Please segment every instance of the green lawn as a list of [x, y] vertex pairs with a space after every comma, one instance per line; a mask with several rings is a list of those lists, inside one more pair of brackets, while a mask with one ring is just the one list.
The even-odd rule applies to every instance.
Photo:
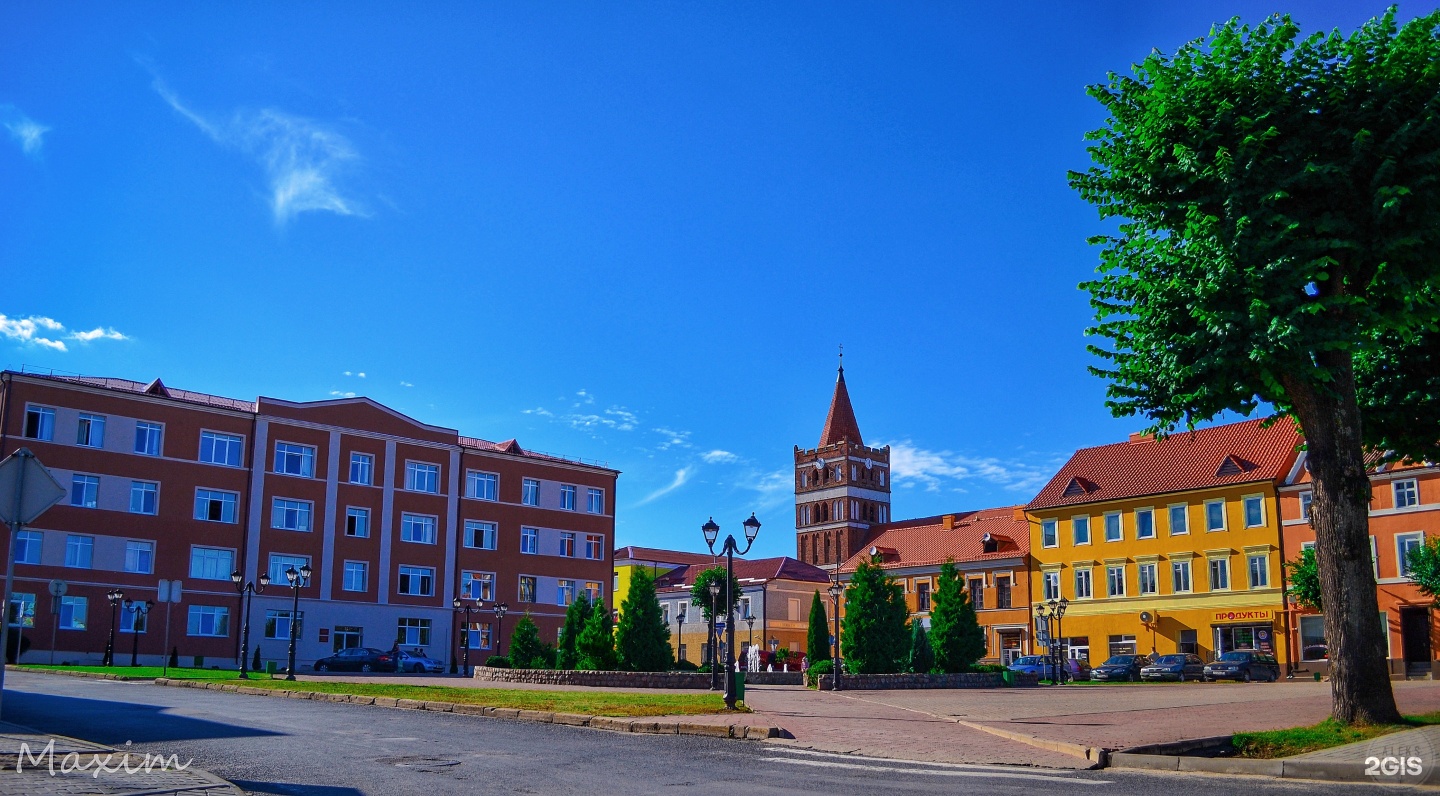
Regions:
[[1270, 731], [1234, 734], [1232, 741], [1240, 757], [1263, 759], [1281, 758], [1366, 740], [1388, 734], [1422, 726], [1440, 724], [1440, 712], [1407, 716], [1402, 724], [1345, 726], [1329, 719], [1312, 726]]
[[208, 669], [201, 669], [178, 667], [170, 667], [167, 675], [165, 670], [157, 666], [111, 666], [43, 665], [23, 664], [13, 667], [21, 671], [32, 670], [57, 670], [102, 673], [137, 679], [152, 679], [165, 676], [175, 679], [234, 680], [238, 677], [238, 670]]

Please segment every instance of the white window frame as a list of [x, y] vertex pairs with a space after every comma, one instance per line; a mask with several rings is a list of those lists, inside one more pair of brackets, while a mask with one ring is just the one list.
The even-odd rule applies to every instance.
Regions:
[[[368, 591], [368, 561], [362, 560], [348, 560], [343, 561], [342, 574], [342, 583], [341, 590], [354, 593], [362, 593]], [[352, 577], [358, 571], [359, 587], [355, 589]]]
[[346, 506], [345, 518], [344, 535], [350, 538], [369, 538], [371, 529], [372, 512], [369, 507], [355, 506]]
[[[56, 408], [40, 405], [27, 405], [25, 419], [21, 434], [24, 438], [39, 441], [53, 441], [56, 416]], [[29, 435], [31, 423], [30, 419], [32, 414], [36, 416], [35, 430], [36, 434], [33, 436]]]
[[83, 631], [87, 629], [88, 600], [87, 596], [71, 595], [59, 597], [59, 610], [57, 624], [59, 630], [70, 630]]
[[[134, 454], [157, 457], [162, 456], [164, 428], [163, 424], [151, 421], [137, 421], [135, 427], [136, 433]], [[144, 443], [142, 447], [142, 431]], [[153, 442], [153, 451], [151, 447], [151, 442]]]
[[[189, 605], [187, 613], [187, 636], [198, 637], [213, 637], [224, 638], [229, 636], [229, 608], [224, 606]], [[210, 632], [204, 632], [207, 621], [211, 628]]]
[[[400, 595], [418, 597], [433, 597], [435, 593], [436, 568], [417, 565], [400, 564], [397, 571], [396, 593]], [[420, 591], [406, 590], [407, 580], [413, 589], [419, 587]]]
[[1404, 542], [1411, 540], [1417, 541], [1419, 547], [1423, 547], [1425, 543], [1425, 531], [1402, 532], [1394, 536], [1397, 558], [1397, 576], [1403, 578], [1411, 578], [1407, 561], [1408, 557]]
[[[1107, 597], [1122, 597], [1126, 596], [1126, 588], [1125, 565], [1106, 565], [1107, 585]], [[1113, 589], [1116, 583], [1116, 577], [1118, 571], [1118, 579], [1119, 591]]]
[[[409, 512], [403, 512], [401, 518], [401, 529], [400, 540], [404, 542], [433, 545], [437, 543], [438, 535], [438, 517], [434, 515], [428, 515]], [[414, 530], [417, 526], [421, 531], [421, 538], [414, 538]]]
[[587, 512], [593, 514], [605, 514], [605, 490], [600, 488], [587, 487]]
[[[151, 540], [140, 540], [126, 539], [124, 572], [134, 574], [154, 574], [156, 550], [156, 543]], [[145, 566], [140, 568], [142, 552], [148, 558], [143, 562]]]
[[375, 458], [373, 454], [357, 451], [352, 451], [350, 456], [349, 477], [348, 483], [359, 485], [374, 486], [374, 464]]
[[573, 603], [577, 592], [576, 581], [572, 579], [561, 578], [556, 580], [557, 590], [557, 605], [564, 606], [568, 606]]
[[[464, 570], [461, 574], [461, 588], [460, 595], [462, 599], [473, 599], [477, 597], [483, 602], [490, 603], [494, 601], [494, 594], [496, 579], [496, 572], [472, 570]], [[474, 587], [476, 583], [480, 584], [478, 595]]]
[[[1418, 480], [1413, 478], [1407, 479], [1397, 479], [1392, 482], [1392, 496], [1394, 509], [1400, 510], [1420, 506], [1418, 484]], [[1401, 497], [1403, 493], [1410, 502], [1401, 505]]]
[[[429, 647], [432, 637], [432, 624], [430, 619], [415, 617], [400, 617], [397, 621], [397, 644], [407, 647]], [[414, 631], [413, 640], [410, 632]]]
[[[314, 525], [314, 505], [312, 501], [294, 499], [277, 496], [272, 496], [271, 525], [272, 529], [296, 532], [312, 532]], [[298, 524], [304, 527], [291, 527], [277, 522], [277, 512], [284, 512], [278, 516], [282, 516], [287, 522], [293, 511]]]
[[15, 564], [40, 564], [42, 561], [44, 533], [39, 531], [27, 530], [20, 530], [15, 539]]
[[[194, 519], [201, 521], [232, 524], [237, 523], [239, 499], [239, 494], [231, 491], [214, 489], [206, 487], [196, 487]], [[221, 519], [209, 519], [209, 508], [212, 503], [219, 503], [221, 507]], [[206, 510], [201, 517], [202, 499]], [[228, 501], [220, 498], [229, 497]]]
[[1047, 570], [1042, 573], [1042, 593], [1045, 600], [1055, 599], [1059, 599], [1061, 595], [1061, 586], [1060, 582], [1061, 572], [1058, 570]]
[[311, 564], [311, 557], [307, 555], [271, 552], [267, 562], [268, 566], [266, 571], [270, 576], [272, 584], [284, 588], [289, 588], [288, 580], [285, 575], [286, 570], [293, 567], [298, 572], [305, 566]]
[[107, 422], [107, 416], [95, 413], [83, 412], [78, 414], [76, 446], [100, 449], [104, 447], [104, 439]]
[[[1137, 540], [1154, 539], [1157, 535], [1157, 528], [1155, 515], [1153, 507], [1144, 507], [1135, 509], [1135, 536]], [[1139, 518], [1143, 515], [1149, 517], [1149, 532], [1142, 535], [1142, 524]]]
[[[1076, 515], [1071, 517], [1072, 527], [1072, 544], [1076, 546], [1090, 545], [1093, 541], [1093, 529], [1090, 522], [1091, 517], [1087, 514], [1085, 515]], [[1080, 520], [1084, 521], [1085, 535], [1085, 539], [1082, 543], [1079, 536]]]
[[[1193, 559], [1171, 559], [1172, 592], [1178, 594], [1187, 594], [1194, 593]], [[1177, 574], [1184, 572], [1184, 589], [1178, 581]]]
[[[281, 440], [275, 440], [272, 468], [272, 474], [303, 478], [314, 478], [315, 464], [317, 451], [316, 446]], [[297, 464], [298, 472], [291, 472], [289, 469], [281, 469], [282, 460], [287, 468], [293, 462]]]
[[[600, 534], [585, 534], [585, 553], [584, 557], [589, 560], [604, 560], [604, 536]], [[593, 544], [595, 555], [591, 555]]]
[[[1117, 510], [1112, 512], [1106, 512], [1102, 517], [1102, 522], [1104, 529], [1104, 537], [1106, 542], [1124, 542], [1123, 514]], [[1111, 521], [1113, 517], [1115, 528], [1115, 537], [1111, 539]]]
[[[129, 507], [129, 513], [153, 516], [158, 514], [158, 495], [160, 484], [157, 482], [137, 480], [132, 480]], [[149, 496], [149, 511], [145, 510], [145, 496]], [[141, 505], [138, 511], [136, 504], [137, 496], [141, 497]]]
[[[1233, 590], [1233, 581], [1229, 568], [1229, 556], [1206, 556], [1209, 591], [1214, 592], [1227, 592]], [[1225, 584], [1217, 588], [1216, 581], [1216, 564], [1222, 564]]]
[[1058, 548], [1058, 519], [1046, 519], [1041, 521], [1042, 543], [1042, 548]]
[[[1074, 570], [1073, 584], [1076, 600], [1089, 599], [1093, 599], [1093, 567], [1076, 567]], [[1081, 590], [1082, 581], [1085, 587], [1083, 595]]]
[[466, 496], [473, 499], [489, 501], [498, 501], [498, 493], [499, 473], [479, 470], [468, 470], [466, 476]]
[[575, 511], [577, 506], [577, 489], [575, 485], [571, 484], [561, 484], [560, 489], [560, 507], [562, 510]]
[[441, 464], [416, 460], [406, 460], [406, 491], [428, 494], [440, 494]]
[[1310, 520], [1310, 511], [1313, 504], [1313, 490], [1304, 490], [1299, 493], [1300, 519], [1308, 523]]
[[559, 556], [564, 557], [575, 558], [577, 551], [577, 533], [565, 531], [560, 533], [559, 544]]
[[498, 523], [485, 520], [465, 520], [463, 545], [470, 549], [493, 550], [498, 549]]
[[68, 568], [87, 569], [93, 569], [94, 543], [94, 536], [86, 534], [76, 534], [72, 533], [66, 535], [66, 544], [64, 566]]
[[[1176, 503], [1167, 505], [1167, 520], [1168, 532], [1170, 536], [1189, 535], [1189, 515], [1188, 511], [1189, 507], [1189, 503]], [[1179, 517], [1183, 518], [1183, 528], [1177, 531], [1175, 525], [1174, 521], [1177, 515], [1177, 509]]]
[[[1245, 557], [1246, 561], [1247, 579], [1248, 586], [1251, 590], [1269, 588], [1268, 553], [1246, 553]], [[1263, 582], [1257, 583], [1255, 577], [1256, 572], [1255, 565], [1256, 558], [1261, 561], [1261, 568], [1260, 572]]]
[[[1225, 532], [1228, 528], [1228, 521], [1226, 507], [1226, 501], [1224, 498], [1208, 499], [1203, 502], [1204, 510], [1205, 528], [1207, 533], [1220, 532]], [[1221, 524], [1219, 528], [1211, 526], [1211, 506], [1219, 505], [1219, 513]]]
[[530, 555], [539, 555], [539, 540], [540, 534], [538, 528], [529, 526], [522, 526], [521, 531], [521, 544], [520, 553]]
[[[197, 451], [197, 462], [213, 464], [230, 467], [244, 467], [244, 457], [245, 437], [241, 435], [208, 429], [201, 429], [199, 447]], [[233, 449], [235, 461], [214, 458], [218, 449], [222, 448], [228, 455]], [[207, 437], [209, 438], [211, 458], [204, 458]]]
[[1152, 596], [1158, 594], [1158, 567], [1156, 562], [1148, 561], [1137, 564], [1138, 593], [1142, 596]]
[[522, 504], [528, 506], [538, 506], [540, 498], [541, 484], [540, 480], [531, 478], [524, 478], [522, 481]]
[[[1242, 515], [1242, 524], [1247, 529], [1265, 527], [1267, 523], [1265, 507], [1265, 500], [1263, 495], [1246, 495], [1241, 497]], [[1252, 504], [1258, 507], [1259, 521], [1253, 524], [1250, 522], [1249, 511]]]
[[[232, 572], [236, 570], [236, 549], [201, 545], [192, 545], [188, 567], [188, 576], [193, 579], [224, 581], [229, 581]], [[210, 556], [209, 553], [221, 553], [225, 556]], [[228, 557], [228, 562], [219, 567], [220, 562]], [[200, 566], [197, 570], [197, 553], [201, 553], [198, 560]], [[214, 571], [215, 575], [206, 575], [206, 571]]]
[[[100, 477], [83, 473], [72, 473], [69, 506], [78, 508], [95, 509], [99, 507], [99, 491]], [[77, 494], [77, 488], [83, 484], [83, 488]]]

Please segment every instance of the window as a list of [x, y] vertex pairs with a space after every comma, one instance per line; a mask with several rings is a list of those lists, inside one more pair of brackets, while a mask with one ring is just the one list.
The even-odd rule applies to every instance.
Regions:
[[594, 514], [604, 514], [604, 490], [596, 488], [588, 488], [587, 512]]
[[1193, 629], [1182, 629], [1180, 631], [1177, 643], [1177, 652], [1184, 654], [1199, 654], [1198, 639], [1198, 631]]
[[1110, 656], [1126, 655], [1132, 655], [1136, 653], [1136, 637], [1133, 635], [1120, 635], [1110, 635], [1108, 639], [1109, 653]]
[[927, 612], [931, 610], [931, 584], [927, 581], [917, 581], [915, 585], [916, 601], [916, 612]]
[[494, 473], [471, 471], [467, 473], [466, 493], [468, 497], [495, 502], [498, 498], [498, 475]]
[[462, 596], [472, 599], [476, 598], [488, 602], [494, 600], [494, 574], [486, 572], [473, 572], [467, 571], [462, 573], [461, 588]]
[[345, 532], [346, 536], [361, 538], [368, 538], [370, 534], [370, 510], [366, 508], [354, 507], [347, 507]]
[[572, 532], [562, 532], [560, 535], [560, 541], [559, 554], [563, 557], [575, 557], [576, 541], [576, 534]]
[[158, 484], [152, 482], [138, 481], [132, 481], [130, 500], [130, 513], [153, 515], [157, 513], [158, 490]]
[[886, 475], [884, 470], [877, 470], [878, 482], [880, 486], [884, 486], [886, 482]]
[[1076, 545], [1090, 544], [1090, 520], [1089, 516], [1077, 516], [1072, 519], [1073, 539], [1072, 543]]
[[434, 568], [405, 565], [399, 565], [399, 581], [398, 592], [403, 595], [418, 596], [434, 596]]
[[370, 454], [352, 452], [350, 460], [349, 483], [363, 485], [373, 485], [373, 469], [374, 457]]
[[1122, 515], [1118, 512], [1111, 512], [1104, 515], [1104, 522], [1105, 538], [1106, 542], [1117, 542], [1123, 540], [1123, 536]]
[[1058, 522], [1052, 519], [1042, 520], [1042, 546], [1048, 548], [1058, 547]]
[[147, 422], [137, 422], [136, 428], [134, 452], [141, 455], [157, 456], [161, 455], [163, 427], [159, 424]]
[[88, 598], [81, 596], [65, 596], [60, 598], [59, 628], [69, 630], [86, 630], [86, 616], [88, 605]]
[[538, 554], [539, 540], [539, 529], [531, 527], [522, 527], [521, 548], [521, 552], [527, 554]]
[[519, 577], [519, 601], [529, 603], [535, 602], [537, 579], [533, 576], [523, 575]]
[[1228, 558], [1213, 558], [1208, 561], [1210, 580], [1210, 587], [1212, 591], [1220, 591], [1229, 589]]
[[235, 555], [234, 550], [208, 547], [192, 546], [191, 553], [189, 574], [190, 578], [216, 580], [229, 580], [231, 574], [235, 569]]
[[587, 534], [585, 538], [585, 558], [592, 560], [599, 560], [603, 558], [603, 536], [594, 534]]
[[1205, 510], [1206, 526], [1207, 532], [1226, 531], [1225, 516], [1225, 502], [1222, 498], [1218, 500], [1206, 501], [1204, 505]]
[[240, 466], [243, 439], [239, 436], [208, 431], [203, 431], [201, 435], [200, 454], [199, 458], [200, 462], [220, 464], [230, 466]]
[[309, 556], [303, 556], [272, 553], [270, 556], [269, 575], [272, 583], [281, 587], [288, 587], [288, 580], [286, 576], [286, 571], [293, 568], [298, 572], [309, 563]]
[[1045, 600], [1057, 599], [1061, 596], [1060, 591], [1060, 573], [1057, 571], [1046, 571], [1043, 576], [1044, 598]]
[[98, 448], [103, 447], [104, 432], [106, 419], [103, 415], [80, 413], [77, 430], [77, 445]]
[[94, 539], [90, 536], [71, 534], [66, 537], [65, 567], [91, 569], [92, 563]]
[[1170, 536], [1188, 534], [1188, 504], [1171, 505], [1168, 510], [1170, 527]]
[[1154, 563], [1143, 563], [1138, 565], [1139, 594], [1143, 595], [1153, 595], [1158, 593], [1157, 565]]
[[1012, 607], [1012, 577], [1009, 575], [995, 575], [995, 585], [997, 597], [996, 604], [996, 608], [1007, 609]]
[[404, 513], [402, 516], [401, 541], [425, 544], [436, 544], [437, 518], [433, 516]]
[[35, 531], [20, 531], [16, 536], [14, 544], [14, 558], [16, 564], [39, 564], [41, 560], [43, 533]]
[[406, 490], [434, 494], [439, 492], [439, 485], [440, 469], [439, 465], [416, 462], [406, 462]]
[[1172, 561], [1172, 591], [1176, 593], [1188, 593], [1192, 591], [1191, 562], [1187, 560], [1185, 561]]
[[217, 522], [232, 523], [236, 522], [238, 499], [237, 493], [201, 488], [196, 490], [196, 497], [194, 517], [198, 520]]
[[1260, 527], [1264, 525], [1263, 496], [1247, 496], [1242, 499], [1244, 522], [1246, 528]]
[[539, 505], [540, 482], [536, 479], [524, 478], [522, 485], [522, 502], [524, 505], [535, 506]]
[[273, 498], [272, 511], [272, 528], [295, 531], [307, 532], [312, 530], [312, 504], [308, 501], [302, 501], [280, 498]]
[[315, 447], [283, 442], [276, 442], [273, 469], [275, 473], [307, 477], [313, 477], [314, 469]]
[[363, 592], [368, 589], [368, 563], [363, 561], [345, 561], [343, 570], [342, 591]]
[[1299, 492], [1300, 513], [1300, 517], [1308, 522], [1310, 518], [1310, 512], [1313, 499], [1313, 492], [1309, 490]]
[[496, 523], [483, 521], [467, 520], [465, 524], [464, 543], [466, 547], [489, 550], [496, 550], [498, 539], [498, 527]]
[[26, 438], [44, 441], [53, 441], [55, 410], [49, 407], [32, 406], [27, 408], [25, 419], [24, 434]]
[[1299, 616], [1299, 632], [1302, 661], [1324, 660], [1328, 658], [1328, 648], [1325, 637], [1323, 616], [1317, 615]]
[[35, 595], [31, 593], [24, 593], [12, 592], [11, 596], [10, 611], [8, 618], [11, 627], [34, 627], [35, 607]]
[[1125, 570], [1123, 565], [1111, 565], [1107, 567], [1107, 594], [1111, 597], [1121, 597], [1125, 596]]
[[188, 610], [187, 635], [196, 636], [224, 637], [228, 636], [229, 626], [229, 609], [225, 607], [191, 605]]
[[1418, 505], [1418, 488], [1416, 479], [1406, 479], [1393, 482], [1394, 504], [1395, 508], [1405, 508]]
[[1249, 580], [1249, 585], [1251, 589], [1268, 587], [1268, 556], [1264, 554], [1252, 554], [1247, 557]]
[[149, 541], [127, 540], [126, 545], [124, 571], [128, 573], [153, 574], [153, 569], [155, 542]]
[[[600, 583], [595, 581], [587, 581], [584, 585], [585, 592], [587, 597], [592, 604], [599, 602], [602, 597], [602, 588]], [[747, 611], [746, 615], [748, 616], [748, 598], [744, 598], [747, 606]]]
[[1091, 569], [1087, 568], [1075, 569], [1075, 594], [1077, 599], [1089, 598], [1092, 597], [1092, 574]]
[[1137, 509], [1135, 513], [1136, 535], [1136, 539], [1150, 539], [1155, 538], [1155, 534], [1154, 513], [1152, 509], [1147, 508], [1143, 509]]
[[119, 633], [147, 633], [150, 616], [148, 612], [137, 612], [131, 607], [122, 605], [119, 615]]
[[345, 649], [357, 648], [363, 646], [363, 628], [356, 626], [337, 626], [332, 630], [333, 652], [339, 652]]
[[574, 511], [576, 507], [576, 488], [574, 485], [562, 484], [560, 489], [561, 503], [561, 509]]
[[[265, 620], [265, 639], [290, 639], [292, 622], [292, 612], [287, 609], [276, 610], [272, 609], [266, 611]], [[303, 610], [293, 616], [295, 624], [294, 628], [297, 639], [303, 632]]]
[[397, 644], [405, 646], [418, 646], [423, 647], [430, 645], [431, 631], [431, 620], [419, 618], [407, 618], [403, 617], [398, 620], [397, 627]]
[[575, 580], [561, 579], [557, 581], [557, 604], [563, 606], [567, 606], [574, 602], [575, 594]]
[[86, 475], [72, 474], [71, 506], [87, 508], [96, 508], [98, 504], [98, 495], [99, 477]]
[[467, 642], [470, 649], [491, 649], [493, 642], [493, 629], [491, 623], [473, 623], [472, 627], [467, 635]]
[[1424, 543], [1424, 537], [1422, 532], [1415, 532], [1396, 535], [1398, 571], [1399, 577], [1411, 577], [1411, 570], [1409, 558], [1414, 551], [1420, 549]]
[[984, 608], [984, 578], [978, 578], [968, 579], [967, 583], [969, 599], [974, 609], [979, 610]]

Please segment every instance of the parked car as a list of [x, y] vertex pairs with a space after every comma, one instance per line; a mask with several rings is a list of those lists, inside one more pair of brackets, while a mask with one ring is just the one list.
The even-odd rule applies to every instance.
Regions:
[[416, 673], [426, 672], [431, 673], [439, 673], [444, 671], [444, 662], [429, 657], [419, 649], [409, 650], [401, 650], [399, 656], [399, 664], [398, 671]]
[[1140, 674], [1142, 680], [1175, 680], [1181, 682], [1204, 679], [1205, 673], [1205, 664], [1197, 655], [1177, 653], [1157, 656], [1149, 665], [1142, 668]]
[[[1013, 661], [1007, 668], [1012, 671], [1036, 674], [1040, 679], [1055, 680], [1056, 668], [1052, 659], [1045, 656], [1032, 655], [1020, 657]], [[1069, 659], [1064, 666], [1066, 680], [1089, 680], [1091, 675], [1091, 669], [1086, 661], [1075, 659]]]
[[1135, 682], [1139, 680], [1141, 671], [1144, 667], [1151, 664], [1148, 656], [1141, 654], [1126, 654], [1113, 656], [1100, 665], [1094, 668], [1091, 673], [1092, 678], [1097, 681], [1122, 681]]
[[1280, 667], [1276, 658], [1272, 655], [1255, 650], [1234, 650], [1223, 654], [1217, 659], [1204, 667], [1204, 674], [1207, 679], [1231, 679], [1247, 682], [1258, 680], [1274, 682], [1280, 678]]
[[396, 672], [397, 661], [389, 652], [371, 648], [355, 647], [345, 649], [329, 657], [318, 659], [313, 665], [314, 671], [335, 671]]

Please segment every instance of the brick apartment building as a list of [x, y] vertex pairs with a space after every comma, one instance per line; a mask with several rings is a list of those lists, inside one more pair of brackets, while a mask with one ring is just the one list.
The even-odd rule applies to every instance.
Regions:
[[[443, 661], [459, 653], [461, 623], [450, 604], [457, 595], [480, 596], [486, 607], [471, 617], [470, 648], [482, 652], [499, 648], [493, 605], [508, 602], [505, 634], [528, 612], [547, 639], [557, 636], [566, 605], [581, 589], [609, 600], [617, 470], [524, 450], [513, 440], [496, 444], [416, 421], [365, 397], [299, 403], [267, 397], [244, 401], [120, 379], [56, 376], [7, 371], [0, 373], [0, 457], [27, 446], [69, 491], [69, 497], [42, 515], [17, 541], [12, 619], [23, 613], [23, 631], [32, 642], [25, 661], [47, 662], [55, 633], [55, 660], [100, 661], [112, 623], [106, 593], [116, 587], [135, 600], [156, 600], [159, 580], [183, 581], [183, 599], [169, 610], [168, 638], [184, 664], [235, 665], [242, 619], [233, 570], [251, 582], [268, 573], [272, 584], [254, 599], [250, 638], [266, 660], [285, 659], [293, 598], [284, 571], [309, 564], [315, 574], [300, 595], [298, 660], [302, 666], [347, 646], [420, 647]], [[158, 662], [163, 654], [167, 605], [158, 605], [139, 621], [141, 662]], [[136, 617], [122, 610], [118, 618], [117, 659], [128, 662]], [[53, 578], [67, 582], [66, 596], [53, 601], [46, 587]]]

